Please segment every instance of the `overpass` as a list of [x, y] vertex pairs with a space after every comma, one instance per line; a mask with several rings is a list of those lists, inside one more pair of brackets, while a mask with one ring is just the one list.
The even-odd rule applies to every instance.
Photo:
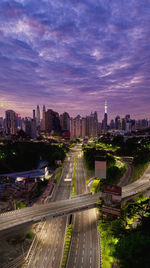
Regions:
[[[19, 210], [11, 211], [6, 213], [0, 214], [0, 235], [5, 231], [11, 230], [17, 227], [25, 226], [28, 224], [33, 224], [42, 220], [45, 220], [46, 218], [50, 219], [58, 217], [70, 215], [70, 214], [89, 209], [96, 207], [98, 199], [101, 195], [101, 193], [91, 194], [86, 194], [78, 195], [74, 198], [60, 201], [52, 202], [42, 205], [35, 205], [31, 207], [25, 208]], [[150, 190], [150, 180], [148, 175], [144, 181], [144, 179], [136, 181], [136, 182], [123, 187], [122, 188], [122, 201], [131, 197], [149, 188]]]
[[96, 207], [96, 202], [97, 204], [98, 199], [101, 195], [101, 193], [98, 193], [93, 195], [91, 194], [85, 194], [77, 196], [74, 198], [60, 201], [52, 202], [42, 205], [35, 205], [31, 207], [25, 208], [18, 210], [8, 212], [0, 215], [0, 234], [4, 232], [20, 226], [24, 226], [27, 224], [33, 224], [42, 220], [45, 220], [46, 218], [50, 219], [62, 216], [66, 216], [73, 213], [85, 210]]

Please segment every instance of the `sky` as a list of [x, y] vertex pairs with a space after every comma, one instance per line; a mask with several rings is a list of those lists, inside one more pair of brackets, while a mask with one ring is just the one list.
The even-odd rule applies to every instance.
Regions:
[[11, 109], [22, 115], [32, 116], [32, 111], [39, 103], [41, 110], [44, 103], [47, 109], [52, 109], [60, 113], [67, 111], [73, 117], [79, 114], [84, 116], [94, 111], [98, 112], [99, 120], [103, 119], [104, 111], [104, 104], [106, 99], [108, 104], [108, 114], [109, 120], [119, 114], [122, 118], [125, 114], [130, 113], [132, 118], [146, 118], [150, 119], [150, 0], [8, 0], [0, 0], [0, 115], [4, 117], [4, 110]]

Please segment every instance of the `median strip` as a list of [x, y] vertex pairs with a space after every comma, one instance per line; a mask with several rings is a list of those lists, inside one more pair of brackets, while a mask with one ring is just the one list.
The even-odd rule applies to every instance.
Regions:
[[63, 268], [65, 268], [68, 254], [71, 240], [72, 230], [72, 224], [71, 224], [69, 225], [68, 225], [66, 233], [66, 236], [64, 249], [64, 253], [61, 266]]
[[75, 157], [74, 166], [73, 176], [72, 185], [71, 197], [75, 196], [75, 181], [76, 175], [77, 161], [77, 153], [75, 153]]

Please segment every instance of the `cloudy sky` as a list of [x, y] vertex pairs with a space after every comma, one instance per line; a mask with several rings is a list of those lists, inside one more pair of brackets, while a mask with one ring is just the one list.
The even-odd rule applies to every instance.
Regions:
[[83, 116], [91, 112], [97, 110], [100, 121], [103, 116], [105, 99], [108, 103], [109, 120], [117, 114], [123, 116], [127, 113], [131, 114], [132, 118], [142, 118], [146, 117], [150, 119], [150, 0], [0, 0], [0, 115], [4, 116], [5, 109], [12, 109], [24, 116], [25, 114], [31, 117], [33, 108], [38, 104], [42, 107], [45, 103], [46, 108], [50, 108], [61, 113], [67, 110], [72, 117], [78, 114]]

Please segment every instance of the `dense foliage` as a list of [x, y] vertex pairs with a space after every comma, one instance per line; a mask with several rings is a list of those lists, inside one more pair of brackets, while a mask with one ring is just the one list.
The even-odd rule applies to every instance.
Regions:
[[63, 161], [65, 157], [65, 153], [68, 148], [63, 146], [57, 145], [51, 145], [47, 143], [41, 142], [17, 142], [13, 143], [8, 141], [7, 142], [1, 145], [0, 146], [0, 173], [8, 173], [17, 171], [28, 170], [37, 168], [40, 161], [45, 161], [45, 159], [48, 163], [49, 167], [55, 167], [55, 160], [61, 160]]
[[[107, 163], [106, 178], [105, 183], [108, 184], [113, 184], [117, 183], [124, 173], [126, 169], [125, 165], [121, 165], [123, 166], [119, 168], [117, 165], [117, 164], [114, 152], [111, 150], [107, 150], [99, 148], [95, 146], [89, 147], [91, 146], [87, 146], [83, 148], [84, 156], [87, 166], [90, 169], [94, 169], [95, 160], [99, 160], [106, 161]], [[100, 190], [101, 184], [100, 182], [98, 189], [99, 190]]]
[[101, 240], [102, 248], [104, 267], [109, 267], [116, 257], [119, 261], [119, 267], [124, 268], [128, 267], [131, 268], [133, 267], [138, 268], [142, 267], [146, 268], [150, 267], [150, 258], [149, 254], [150, 242], [150, 198], [146, 199], [147, 198], [141, 198], [141, 199], [128, 205], [123, 208], [121, 218], [115, 219], [110, 218], [101, 216], [99, 223], [99, 229], [101, 233], [102, 242]]

